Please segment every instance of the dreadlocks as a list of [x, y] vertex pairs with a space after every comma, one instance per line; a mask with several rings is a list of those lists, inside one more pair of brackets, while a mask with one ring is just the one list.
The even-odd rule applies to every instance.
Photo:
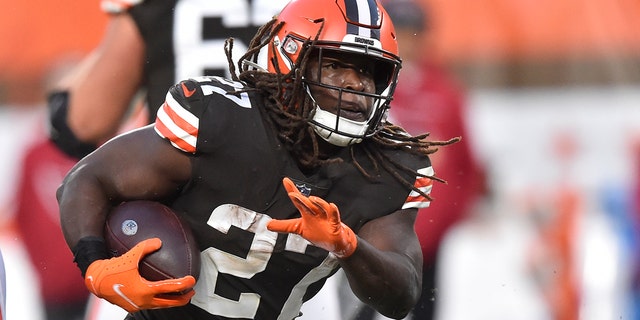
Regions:
[[[238, 75], [232, 57], [233, 39], [229, 38], [225, 43], [225, 51], [229, 65], [229, 69], [233, 80], [246, 82], [249, 86], [243, 91], [257, 91], [265, 96], [264, 106], [268, 113], [270, 120], [278, 129], [278, 136], [284, 144], [298, 159], [300, 165], [305, 168], [315, 168], [325, 163], [340, 161], [340, 159], [322, 159], [319, 148], [318, 137], [308, 123], [313, 114], [314, 106], [304, 87], [303, 80], [312, 45], [322, 31], [321, 26], [314, 40], [308, 39], [304, 42], [300, 57], [290, 72], [283, 74], [279, 68], [279, 64], [272, 60], [276, 73], [265, 72], [254, 67], [261, 49], [269, 43], [282, 27], [284, 22], [277, 24], [275, 18], [260, 28], [251, 41], [247, 52], [239, 59], [237, 67], [240, 71]], [[373, 164], [376, 173], [382, 168], [393, 176], [396, 180], [427, 198], [431, 199], [428, 195], [415, 187], [412, 182], [403, 177], [400, 172], [426, 177], [436, 181], [445, 183], [445, 181], [435, 176], [426, 176], [391, 159], [383, 153], [380, 149], [401, 149], [416, 154], [429, 155], [435, 153], [439, 146], [449, 145], [459, 141], [459, 137], [444, 141], [427, 141], [428, 133], [415, 136], [409, 135], [404, 129], [389, 122], [385, 122], [380, 130], [360, 143], [348, 146], [353, 163], [366, 178], [373, 181], [376, 174], [366, 171], [359, 163], [355, 156], [355, 148], [361, 148]], [[272, 59], [276, 59], [275, 51]]]

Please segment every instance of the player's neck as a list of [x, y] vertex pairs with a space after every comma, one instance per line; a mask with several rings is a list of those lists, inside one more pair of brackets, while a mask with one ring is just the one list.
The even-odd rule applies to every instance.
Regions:
[[317, 136], [319, 152], [320, 153], [319, 158], [322, 160], [326, 160], [334, 157], [344, 148], [332, 144], [321, 138], [321, 137]]

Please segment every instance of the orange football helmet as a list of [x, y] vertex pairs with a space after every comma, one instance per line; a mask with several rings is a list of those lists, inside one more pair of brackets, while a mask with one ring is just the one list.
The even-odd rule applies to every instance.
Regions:
[[321, 137], [334, 145], [345, 146], [360, 142], [363, 138], [375, 134], [386, 119], [388, 109], [397, 81], [398, 72], [401, 66], [401, 60], [398, 55], [398, 47], [393, 24], [383, 7], [376, 0], [293, 0], [280, 12], [277, 23], [284, 22], [283, 26], [268, 44], [268, 71], [274, 73], [278, 72], [285, 74], [299, 67], [298, 61], [306, 41], [311, 40], [309, 49], [318, 51], [321, 57], [323, 50], [330, 50], [339, 56], [344, 53], [362, 55], [375, 61], [374, 79], [376, 87], [375, 94], [347, 90], [319, 83], [319, 79], [304, 79], [307, 92], [315, 102], [309, 90], [309, 85], [317, 85], [352, 94], [361, 94], [373, 98], [374, 103], [369, 118], [365, 121], [354, 121], [324, 110], [316, 104], [311, 124]]

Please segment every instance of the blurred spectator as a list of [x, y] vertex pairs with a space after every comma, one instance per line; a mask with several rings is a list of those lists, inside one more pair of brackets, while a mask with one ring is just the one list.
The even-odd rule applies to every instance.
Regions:
[[[47, 186], [56, 186], [60, 181], [46, 168], [25, 167], [22, 161], [35, 139], [44, 139], [45, 91], [51, 80], [57, 76], [58, 67], [70, 60], [74, 60], [86, 53], [97, 43], [99, 34], [104, 26], [104, 15], [97, 10], [89, 10], [96, 3], [64, 1], [20, 1], [5, 4], [0, 15], [0, 115], [3, 132], [0, 146], [6, 153], [2, 161], [1, 179], [4, 184], [0, 201], [0, 245], [3, 249], [7, 275], [6, 284], [8, 293], [6, 316], [10, 319], [25, 319], [36, 320], [45, 319], [47, 313], [65, 311], [68, 316], [75, 309], [78, 317], [57, 318], [68, 320], [80, 319], [88, 294], [77, 274], [69, 274], [72, 257], [69, 250], [55, 249], [62, 238], [56, 212], [46, 215], [31, 211], [45, 200], [56, 208], [54, 192], [47, 193]], [[26, 171], [34, 178], [25, 182], [24, 175]], [[40, 154], [41, 159], [47, 162], [47, 151]], [[83, 37], [71, 36], [81, 29]], [[27, 183], [29, 190], [24, 192], [22, 188]], [[24, 213], [28, 215], [26, 221], [21, 218]], [[61, 174], [66, 173], [68, 165]]]
[[59, 152], [54, 146], [43, 139], [29, 146], [22, 163], [17, 191], [17, 203], [16, 214], [17, 224], [21, 232], [23, 242], [28, 251], [31, 262], [38, 276], [42, 298], [47, 320], [78, 320], [82, 319], [89, 294], [73, 263], [73, 256], [66, 246], [60, 230], [59, 218], [56, 208], [55, 190], [66, 173], [76, 161]]
[[[416, 223], [416, 231], [422, 244], [424, 263], [422, 296], [412, 314], [412, 319], [428, 320], [432, 319], [437, 301], [436, 262], [441, 241], [451, 226], [463, 219], [469, 214], [478, 198], [484, 194], [484, 172], [472, 153], [471, 142], [472, 138], [468, 134], [465, 98], [463, 91], [439, 60], [431, 38], [430, 18], [421, 3], [407, 0], [384, 1], [383, 5], [393, 20], [397, 36], [400, 54], [403, 64], [390, 113], [390, 121], [399, 123], [413, 135], [428, 132], [433, 139], [444, 140], [458, 136], [462, 136], [462, 141], [438, 152], [430, 158], [437, 176], [446, 180], [447, 184], [435, 184], [432, 194], [434, 199], [429, 208], [420, 210]], [[362, 320], [375, 318], [374, 311], [363, 307], [354, 319]]]
[[634, 142], [632, 149], [634, 167], [633, 168], [633, 173], [634, 177], [632, 181], [629, 209], [630, 211], [630, 227], [633, 231], [633, 244], [631, 258], [631, 277], [629, 286], [630, 296], [630, 313], [640, 319], [640, 252], [636, 249], [640, 248], [640, 134]]
[[0, 162], [0, 174], [2, 186], [0, 186], [0, 245], [2, 249], [5, 266], [7, 291], [12, 293], [6, 297], [9, 308], [5, 310], [8, 319], [28, 319], [39, 320], [43, 319], [42, 300], [39, 294], [40, 285], [36, 271], [32, 264], [17, 226], [16, 215], [17, 204], [15, 200], [15, 193], [21, 165], [21, 159], [27, 146], [31, 143], [34, 134], [32, 128], [42, 119], [36, 107], [4, 101], [8, 104], [0, 104], [0, 148], [5, 151], [5, 155]]
[[0, 320], [6, 319], [5, 311], [6, 309], [6, 279], [5, 275], [4, 262], [2, 254], [2, 252], [0, 249]]
[[[37, 288], [44, 311], [44, 320], [79, 320], [83, 318], [89, 294], [73, 263], [73, 256], [64, 241], [60, 228], [55, 191], [68, 171], [77, 160], [62, 153], [48, 140], [44, 126], [46, 101], [45, 92], [64, 75], [77, 64], [79, 58], [70, 58], [63, 61], [51, 61], [49, 70], [41, 79], [42, 89], [38, 94], [40, 101], [38, 108], [38, 121], [27, 126], [32, 139], [26, 140], [22, 146], [24, 153], [19, 153], [20, 164], [17, 174], [14, 190], [15, 216], [15, 225], [33, 268]], [[28, 276], [25, 269], [22, 276]]]

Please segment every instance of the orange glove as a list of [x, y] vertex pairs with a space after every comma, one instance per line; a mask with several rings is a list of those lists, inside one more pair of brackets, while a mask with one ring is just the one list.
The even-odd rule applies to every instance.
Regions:
[[301, 214], [301, 218], [285, 220], [272, 220], [268, 222], [267, 227], [270, 231], [298, 234], [312, 243], [317, 246], [333, 253], [340, 258], [345, 258], [351, 255], [355, 250], [357, 246], [357, 239], [355, 234], [348, 226], [341, 222], [339, 210], [335, 204], [329, 203], [318, 197], [313, 196], [307, 197], [301, 194], [293, 182], [288, 178], [284, 178], [283, 183], [291, 200]]
[[161, 240], [157, 238], [152, 238], [140, 242], [125, 254], [109, 259], [97, 260], [90, 264], [86, 272], [85, 283], [88, 289], [95, 295], [123, 308], [129, 312], [134, 312], [144, 309], [150, 309], [180, 306], [187, 304], [195, 293], [192, 289], [196, 281], [194, 277], [188, 276], [182, 278], [158, 281], [148, 281], [141, 276], [138, 269], [139, 262], [144, 256], [157, 250], [161, 247]]

